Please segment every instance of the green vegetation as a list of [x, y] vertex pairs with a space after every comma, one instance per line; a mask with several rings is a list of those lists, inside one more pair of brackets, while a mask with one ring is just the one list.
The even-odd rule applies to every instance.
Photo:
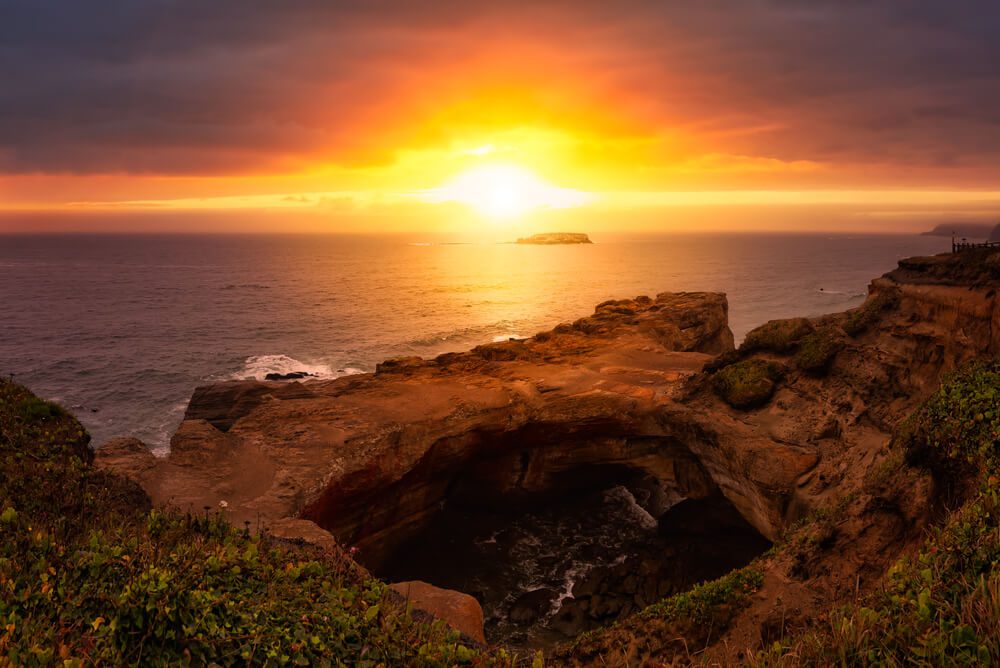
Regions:
[[43, 423], [58, 419], [65, 415], [65, 411], [59, 405], [39, 399], [35, 397], [30, 397], [19, 402], [15, 409], [16, 414], [20, 417], [24, 424], [32, 425], [39, 422]]
[[759, 351], [764, 351], [784, 354], [792, 351], [801, 339], [813, 331], [813, 326], [807, 318], [794, 318], [792, 319], [770, 321], [748, 333], [739, 349], [741, 353], [749, 353]]
[[735, 611], [745, 606], [751, 595], [762, 587], [764, 582], [764, 573], [750, 565], [732, 572], [716, 580], [699, 584], [689, 591], [680, 593], [649, 606], [639, 613], [639, 617], [643, 619], [657, 618], [667, 621], [683, 620], [696, 624], [706, 623], [712, 621], [719, 622], [720, 613], [725, 613], [730, 620]]
[[851, 337], [856, 337], [868, 330], [879, 318], [883, 311], [893, 308], [897, 304], [898, 298], [890, 293], [882, 292], [875, 297], [869, 299], [859, 308], [851, 312], [847, 319], [842, 326], [843, 330]]
[[883, 587], [858, 604], [834, 611], [825, 627], [776, 643], [773, 647], [750, 658], [754, 665], [987, 665], [1000, 665], [1000, 405], [1000, 361], [978, 362], [946, 379], [941, 388], [900, 428], [895, 444], [912, 464], [929, 468], [935, 476], [953, 487], [964, 487], [965, 502], [928, 538], [917, 553], [900, 559], [888, 572]]
[[[13, 383], [0, 380], [0, 666], [183, 665], [515, 666], [516, 657], [463, 645], [457, 633], [442, 624], [415, 620], [399, 601], [343, 554], [283, 541], [232, 526], [208, 510], [198, 515], [150, 510], [147, 495], [129, 480], [92, 468], [87, 433], [71, 415]], [[881, 587], [851, 605], [832, 610], [807, 631], [783, 638], [746, 659], [752, 665], [1000, 665], [1000, 360], [976, 363], [946, 378], [939, 390], [898, 429], [891, 454], [865, 484], [877, 485], [919, 467], [930, 471], [952, 510], [919, 547], [891, 566]], [[781, 554], [799, 555], [802, 568], [837, 537], [839, 520], [856, 498], [849, 495], [790, 529], [767, 555], [721, 578], [660, 601], [610, 627], [591, 632], [554, 651], [553, 661], [577, 664], [608, 657], [641, 663], [646, 658], [696, 660], [689, 652], [724, 633], [764, 583], [764, 564]], [[781, 368], [764, 360], [748, 359], [726, 366], [715, 374], [716, 389], [725, 397], [758, 401], [772, 393]], [[811, 349], [815, 342], [802, 339], [798, 352]]]
[[74, 417], [33, 397], [24, 387], [0, 380], [0, 665], [24, 666], [157, 665], [269, 665], [395, 666], [510, 665], [514, 660], [502, 651], [489, 655], [461, 643], [457, 633], [441, 624], [416, 621], [379, 581], [369, 578], [345, 555], [257, 535], [248, 527], [237, 529], [207, 510], [199, 516], [151, 510], [143, 490], [126, 480], [91, 467], [86, 434]]
[[814, 374], [821, 374], [826, 371], [839, 351], [843, 348], [843, 344], [837, 334], [836, 330], [831, 327], [823, 327], [802, 338], [794, 358], [794, 363], [800, 370]]
[[671, 659], [694, 661], [691, 652], [727, 630], [737, 616], [750, 602], [751, 596], [764, 585], [764, 573], [753, 564], [734, 571], [716, 580], [700, 584], [688, 591], [669, 597], [609, 626], [582, 634], [569, 644], [558, 647], [551, 658], [558, 665], [651, 665], [649, 656], [654, 656], [665, 665], [671, 665]]
[[713, 386], [716, 392], [722, 399], [735, 408], [747, 409], [762, 405], [769, 401], [775, 390], [777, 381], [781, 378], [781, 370], [778, 365], [761, 359], [753, 358], [734, 363], [719, 370], [713, 377]]

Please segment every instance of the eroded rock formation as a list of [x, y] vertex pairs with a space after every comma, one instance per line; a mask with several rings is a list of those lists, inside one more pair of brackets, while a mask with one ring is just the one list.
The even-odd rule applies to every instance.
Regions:
[[[665, 507], [681, 499], [725, 498], [762, 536], [771, 539], [810, 510], [847, 498], [864, 499], [865, 478], [882, 459], [893, 428], [937, 385], [940, 375], [975, 357], [1000, 353], [1000, 255], [984, 253], [980, 258], [913, 258], [872, 284], [866, 304], [851, 312], [811, 319], [799, 334], [834, 337], [821, 366], [801, 362], [802, 340], [735, 353], [727, 324], [725, 296], [707, 293], [668, 294], [599, 304], [594, 315], [526, 339], [482, 346], [467, 353], [386, 361], [372, 374], [304, 383], [231, 382], [197, 389], [167, 458], [151, 462], [131, 444], [119, 444], [97, 459], [139, 480], [156, 503], [196, 509], [224, 504], [234, 520], [268, 524], [291, 519], [310, 520], [360, 552], [362, 563], [377, 569], [399, 544], [421, 532], [445, 503], [508, 507], [553, 495], [568, 495], [620, 475], [655, 480]], [[890, 508], [859, 506], [857, 524], [840, 536], [853, 550], [849, 569], [817, 567], [795, 576], [792, 564], [778, 565], [758, 600], [716, 647], [745, 647], [761, 642], [760, 631], [778, 600], [795, 603], [788, 618], [809, 616], [832, 602], [869, 583], [929, 520], [932, 489], [919, 481]], [[713, 389], [712, 372], [736, 360], [761, 359], [778, 369], [773, 397], [747, 411], [729, 406]], [[651, 649], [636, 645], [634, 659]]]
[[[610, 466], [645, 471], [678, 497], [702, 497], [718, 488], [705, 467], [722, 468], [725, 449], [698, 445], [702, 454], [694, 453], [692, 440], [702, 441], [701, 426], [670, 407], [683, 379], [698, 371], [711, 356], [733, 348], [723, 295], [697, 293], [601, 303], [593, 315], [527, 339], [482, 346], [468, 353], [443, 355], [434, 360], [392, 360], [380, 365], [377, 373], [309, 383], [230, 382], [198, 388], [171, 445], [170, 456], [152, 466], [128, 467], [157, 502], [197, 510], [225, 503], [234, 521], [267, 522], [287, 517], [307, 518], [332, 531], [344, 544], [360, 548], [365, 563], [376, 567], [391, 549], [421, 528], [445, 499], [474, 503], [513, 503], [536, 494], [569, 492]], [[734, 497], [753, 499], [745, 510], [770, 534], [783, 516], [787, 493], [801, 469], [812, 465], [816, 457], [779, 444], [771, 446], [777, 457], [790, 460], [786, 471], [759, 472], [759, 479], [775, 479], [782, 491], [758, 486], [740, 473], [722, 480]], [[748, 459], [743, 469], [756, 470]]]

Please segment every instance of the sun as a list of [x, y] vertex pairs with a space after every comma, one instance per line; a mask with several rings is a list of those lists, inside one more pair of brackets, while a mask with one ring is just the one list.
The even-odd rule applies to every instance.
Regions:
[[557, 187], [546, 182], [529, 169], [515, 164], [500, 163], [477, 166], [459, 174], [440, 187], [427, 192], [426, 199], [433, 202], [458, 202], [466, 205], [485, 217], [500, 221], [515, 219], [535, 210], [549, 208], [565, 208], [583, 205], [591, 199], [589, 194], [575, 190]]

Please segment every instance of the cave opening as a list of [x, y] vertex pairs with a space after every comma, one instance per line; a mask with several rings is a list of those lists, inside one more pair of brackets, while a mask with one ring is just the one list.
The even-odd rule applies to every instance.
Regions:
[[[373, 572], [386, 581], [418, 580], [473, 595], [483, 606], [487, 641], [519, 649], [547, 648], [587, 631], [613, 622], [670, 595], [744, 565], [769, 548], [771, 543], [745, 520], [714, 484], [700, 483], [683, 488], [641, 468], [615, 463], [566, 469], [546, 478], [545, 488], [526, 493], [500, 493], [467, 470], [449, 483], [436, 511], [421, 529], [391, 549]], [[520, 482], [524, 484], [533, 458], [524, 452], [513, 458]], [[496, 470], [489, 464], [477, 470]]]

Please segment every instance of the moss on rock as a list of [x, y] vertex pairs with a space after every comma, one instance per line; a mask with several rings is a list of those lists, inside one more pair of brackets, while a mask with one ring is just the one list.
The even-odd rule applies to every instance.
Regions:
[[764, 351], [785, 354], [792, 351], [801, 339], [813, 331], [813, 324], [807, 318], [793, 318], [782, 320], [773, 320], [766, 323], [748, 333], [740, 347], [741, 353], [749, 353], [759, 351]]
[[842, 335], [838, 336], [837, 330], [832, 327], [823, 327], [802, 338], [799, 344], [798, 349], [794, 357], [794, 363], [796, 367], [803, 371], [814, 374], [821, 374], [825, 372], [843, 346], [841, 339]]
[[732, 407], [744, 409], [753, 408], [767, 403], [775, 391], [777, 382], [781, 376], [781, 370], [778, 365], [761, 359], [753, 358], [731, 364], [718, 371], [713, 378], [713, 387], [718, 395]]

